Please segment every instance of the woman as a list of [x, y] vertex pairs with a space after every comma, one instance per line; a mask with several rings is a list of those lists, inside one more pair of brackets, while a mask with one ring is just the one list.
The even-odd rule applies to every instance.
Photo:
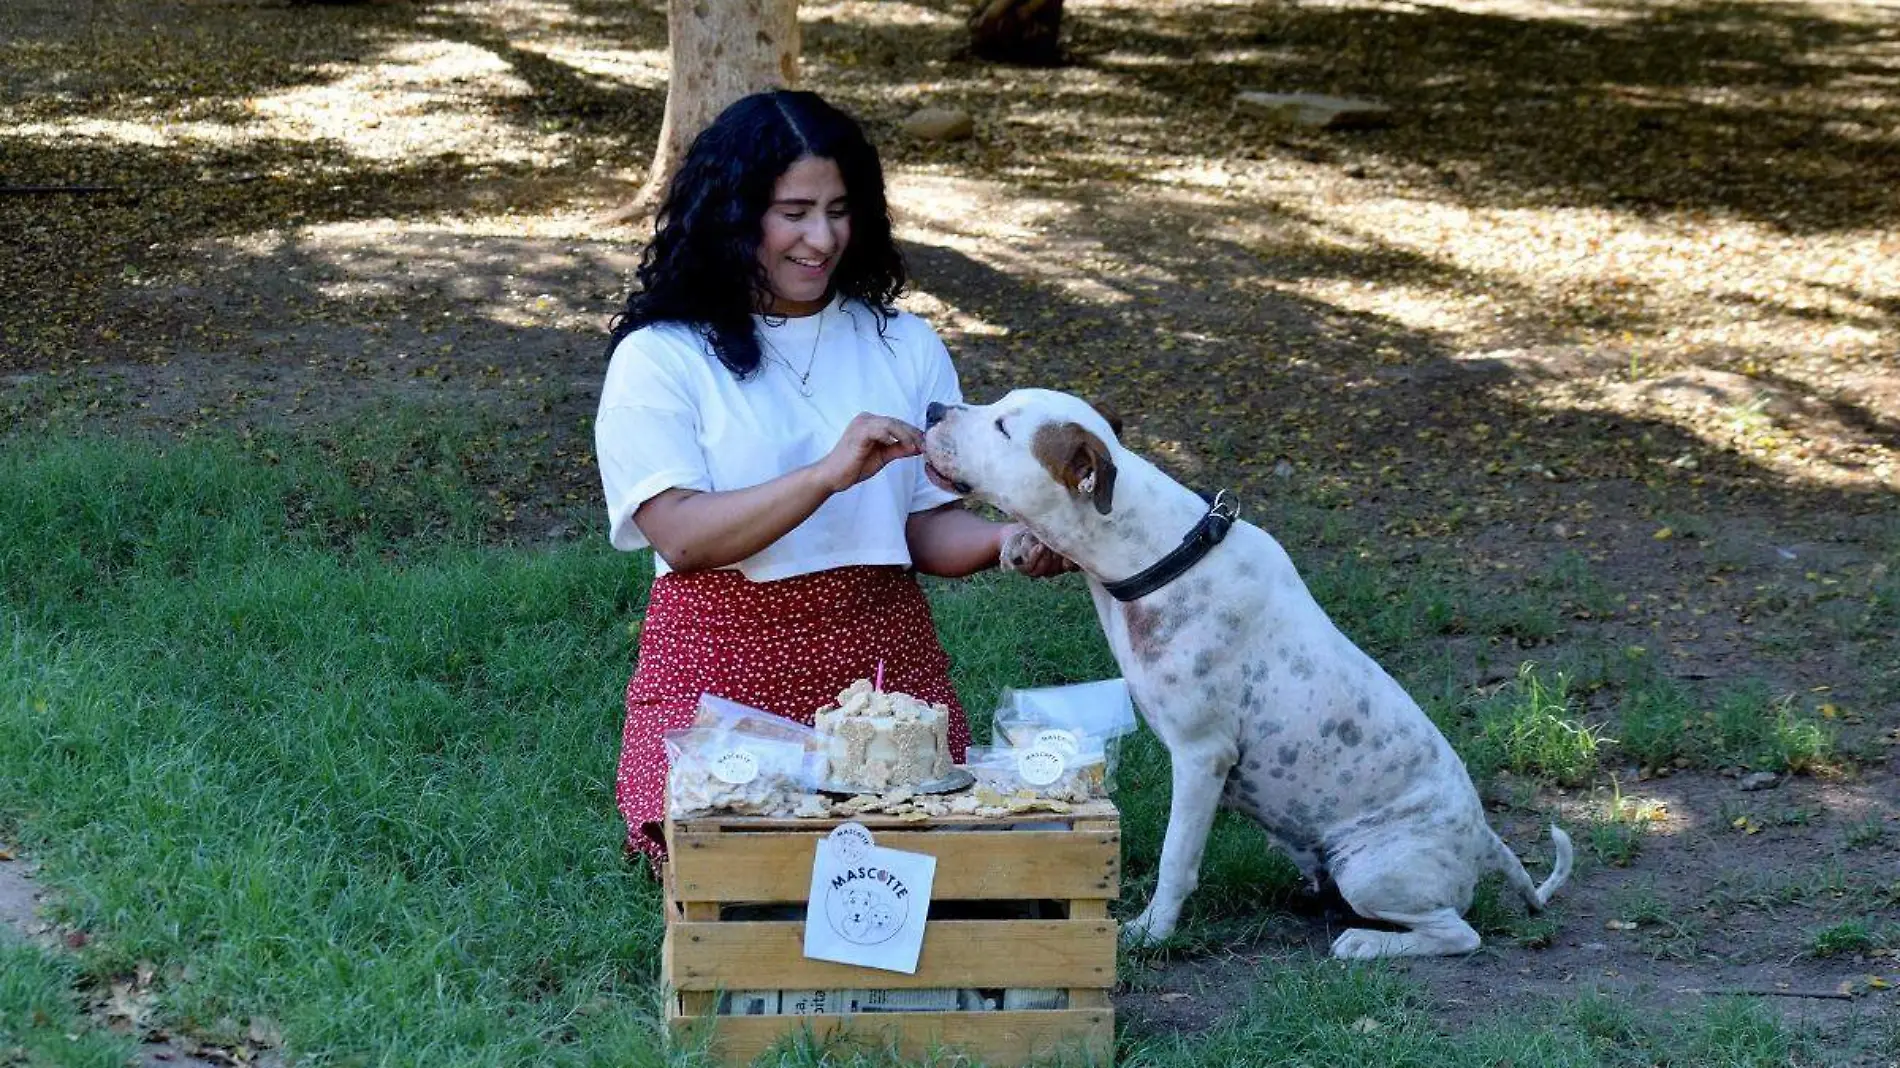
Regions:
[[[855, 121], [809, 92], [770, 91], [733, 103], [695, 140], [671, 185], [637, 274], [640, 285], [614, 323], [612, 351], [595, 428], [613, 545], [624, 550], [654, 548], [656, 576], [631, 681], [616, 792], [634, 850], [662, 860], [666, 762], [661, 732], [689, 724], [699, 694], [710, 692], [807, 723], [838, 691], [884, 664], [884, 686], [950, 706], [952, 754], [961, 760], [970, 733], [915, 572], [960, 577], [996, 565], [1003, 540], [1018, 529], [972, 515], [923, 475], [919, 424], [929, 402], [961, 403], [957, 378], [944, 345], [924, 322], [891, 307], [907, 280], [892, 234], [880, 161]], [[1038, 545], [1025, 572], [1041, 576], [1066, 570], [1067, 562]]]

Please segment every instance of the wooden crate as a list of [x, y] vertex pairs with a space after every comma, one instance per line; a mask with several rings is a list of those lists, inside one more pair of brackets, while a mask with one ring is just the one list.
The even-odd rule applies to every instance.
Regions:
[[[918, 823], [869, 814], [856, 819], [873, 830], [879, 846], [933, 855], [938, 859], [932, 892], [932, 916], [959, 911], [955, 903], [1041, 902], [1062, 919], [929, 919], [917, 973], [910, 975], [804, 958], [802, 920], [749, 920], [729, 916], [740, 905], [806, 903], [817, 841], [843, 821], [720, 816], [668, 823], [667, 924], [662, 960], [669, 1033], [676, 1044], [705, 1042], [721, 1064], [746, 1064], [786, 1036], [808, 1026], [821, 1041], [845, 1029], [852, 1039], [918, 1059], [940, 1048], [957, 1048], [991, 1065], [1013, 1065], [1052, 1055], [1099, 1066], [1111, 1064], [1117, 928], [1107, 909], [1120, 890], [1120, 817], [1110, 801], [1095, 801], [1064, 814], [1028, 813], [997, 819], [957, 817]], [[941, 1011], [775, 1016], [716, 1015], [719, 990], [1065, 988], [1067, 1008], [1033, 1010]]]

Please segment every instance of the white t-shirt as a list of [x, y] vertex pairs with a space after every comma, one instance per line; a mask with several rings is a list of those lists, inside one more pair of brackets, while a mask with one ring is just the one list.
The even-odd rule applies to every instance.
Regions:
[[[837, 298], [821, 314], [781, 320], [754, 317], [764, 353], [760, 369], [741, 382], [721, 364], [697, 328], [677, 323], [651, 324], [628, 335], [615, 347], [604, 381], [594, 433], [614, 547], [632, 551], [650, 544], [631, 518], [643, 503], [670, 487], [722, 492], [756, 485], [823, 458], [860, 411], [893, 417], [921, 427], [928, 403], [961, 404], [960, 388], [946, 348], [925, 322], [904, 312], [890, 318], [881, 337], [874, 316], [863, 304]], [[779, 540], [733, 566], [753, 581], [769, 581], [847, 565], [911, 565], [904, 529], [908, 515], [957, 499], [927, 482], [920, 457], [890, 463], [877, 475], [827, 499], [814, 514]], [[809, 397], [801, 394], [799, 377], [809, 365]], [[656, 575], [671, 570], [655, 553]]]

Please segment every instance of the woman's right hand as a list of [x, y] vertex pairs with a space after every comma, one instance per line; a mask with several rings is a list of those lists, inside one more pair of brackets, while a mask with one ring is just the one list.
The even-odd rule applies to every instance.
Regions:
[[861, 413], [854, 417], [830, 452], [815, 465], [822, 481], [833, 493], [841, 492], [872, 477], [893, 461], [922, 454], [923, 434], [918, 428], [895, 418], [867, 413]]

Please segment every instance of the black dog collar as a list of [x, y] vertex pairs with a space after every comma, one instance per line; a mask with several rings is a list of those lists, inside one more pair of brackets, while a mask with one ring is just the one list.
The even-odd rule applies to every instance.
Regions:
[[1126, 602], [1136, 600], [1164, 586], [1191, 568], [1227, 535], [1238, 514], [1237, 503], [1225, 489], [1217, 492], [1207, 512], [1183, 539], [1182, 543], [1150, 567], [1126, 579], [1102, 584], [1105, 590], [1118, 600]]

